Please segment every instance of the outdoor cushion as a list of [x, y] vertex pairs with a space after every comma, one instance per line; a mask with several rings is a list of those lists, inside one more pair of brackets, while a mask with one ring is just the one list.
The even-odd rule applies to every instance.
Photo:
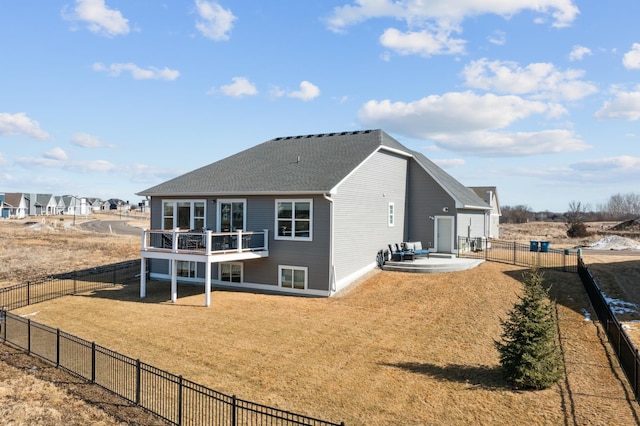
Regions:
[[417, 242], [413, 243], [414, 247], [414, 250], [417, 251], [422, 251], [422, 246], [421, 242]]
[[404, 242], [403, 245], [403, 249], [406, 251], [413, 251], [414, 249], [414, 243], [410, 242]]

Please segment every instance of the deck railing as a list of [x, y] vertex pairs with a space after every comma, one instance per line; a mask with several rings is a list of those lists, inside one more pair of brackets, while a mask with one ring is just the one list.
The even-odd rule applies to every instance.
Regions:
[[198, 232], [175, 229], [173, 230], [143, 230], [142, 239], [142, 251], [159, 251], [177, 253], [193, 253], [205, 255], [252, 251], [268, 251], [268, 230], [256, 231], [214, 232], [210, 231]]

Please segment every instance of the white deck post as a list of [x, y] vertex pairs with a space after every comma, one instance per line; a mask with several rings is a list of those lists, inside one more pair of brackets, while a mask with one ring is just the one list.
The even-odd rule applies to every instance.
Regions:
[[264, 235], [263, 248], [264, 250], [268, 250], [269, 248], [269, 242], [268, 233], [269, 233], [268, 229], [263, 229]]
[[141, 266], [140, 271], [141, 269], [140, 282], [140, 298], [143, 299], [146, 297], [146, 258], [142, 257], [144, 258], [141, 258]]
[[208, 230], [205, 233], [205, 255], [207, 256], [211, 255], [212, 247], [212, 231]]
[[205, 307], [209, 307], [211, 303], [211, 264], [209, 256], [206, 257], [205, 268]]
[[171, 261], [172, 270], [171, 273], [171, 301], [174, 303], [178, 302], [177, 301], [177, 260], [173, 259]]
[[141, 249], [142, 251], [146, 251], [147, 248], [146, 243], [146, 239], [147, 231], [148, 231], [146, 228], [142, 230], [142, 240]]

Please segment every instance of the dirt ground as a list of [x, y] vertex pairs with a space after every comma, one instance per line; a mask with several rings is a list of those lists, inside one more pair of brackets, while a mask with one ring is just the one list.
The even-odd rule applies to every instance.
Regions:
[[[567, 376], [560, 384], [546, 391], [522, 392], [510, 388], [501, 377], [493, 341], [501, 336], [500, 319], [505, 317], [520, 293], [522, 268], [487, 262], [472, 270], [454, 273], [426, 275], [378, 272], [358, 286], [332, 299], [312, 299], [215, 290], [211, 308], [203, 307], [203, 292], [198, 287], [180, 286], [178, 304], [169, 303], [168, 283], [148, 284], [146, 300], [140, 302], [136, 285], [51, 301], [17, 311], [39, 322], [44, 322], [208, 386], [245, 399], [350, 425], [403, 424], [488, 424], [507, 425], [521, 423], [558, 425], [607, 424], [639, 424], [639, 409], [597, 323], [591, 320], [590, 306], [577, 275], [550, 271], [544, 274], [558, 304], [561, 343]], [[0, 407], [16, 407], [12, 415], [17, 416], [19, 398], [4, 398], [2, 393], [18, 395], [21, 380], [29, 380], [47, 368], [32, 369], [28, 361], [14, 363], [19, 377], [0, 379]], [[601, 264], [604, 271], [609, 263], [620, 269], [621, 263], [595, 257], [589, 261]], [[2, 347], [4, 361], [12, 363], [17, 357]], [[34, 394], [26, 396], [34, 405], [47, 400]], [[628, 258], [625, 273], [633, 271], [635, 261]], [[61, 391], [73, 399], [75, 394], [61, 386]], [[520, 235], [521, 240], [535, 239], [539, 236]], [[102, 405], [107, 411], [113, 402]], [[101, 406], [93, 396], [93, 405]]]

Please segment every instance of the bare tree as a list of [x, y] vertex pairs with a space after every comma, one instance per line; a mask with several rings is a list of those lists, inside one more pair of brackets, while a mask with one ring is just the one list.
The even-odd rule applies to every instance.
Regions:
[[569, 202], [569, 210], [565, 214], [567, 230], [567, 236], [571, 238], [580, 238], [589, 236], [589, 233], [584, 222], [586, 214], [589, 209], [589, 205], [584, 205], [580, 202], [574, 201]]
[[617, 220], [626, 220], [638, 217], [640, 216], [640, 194], [632, 193], [628, 194], [616, 194], [610, 197], [609, 201], [600, 208], [610, 219]]
[[532, 219], [533, 215], [532, 211], [530, 207], [525, 205], [519, 205], [515, 206], [505, 206], [501, 208], [502, 218], [501, 220], [506, 223], [525, 223]]

